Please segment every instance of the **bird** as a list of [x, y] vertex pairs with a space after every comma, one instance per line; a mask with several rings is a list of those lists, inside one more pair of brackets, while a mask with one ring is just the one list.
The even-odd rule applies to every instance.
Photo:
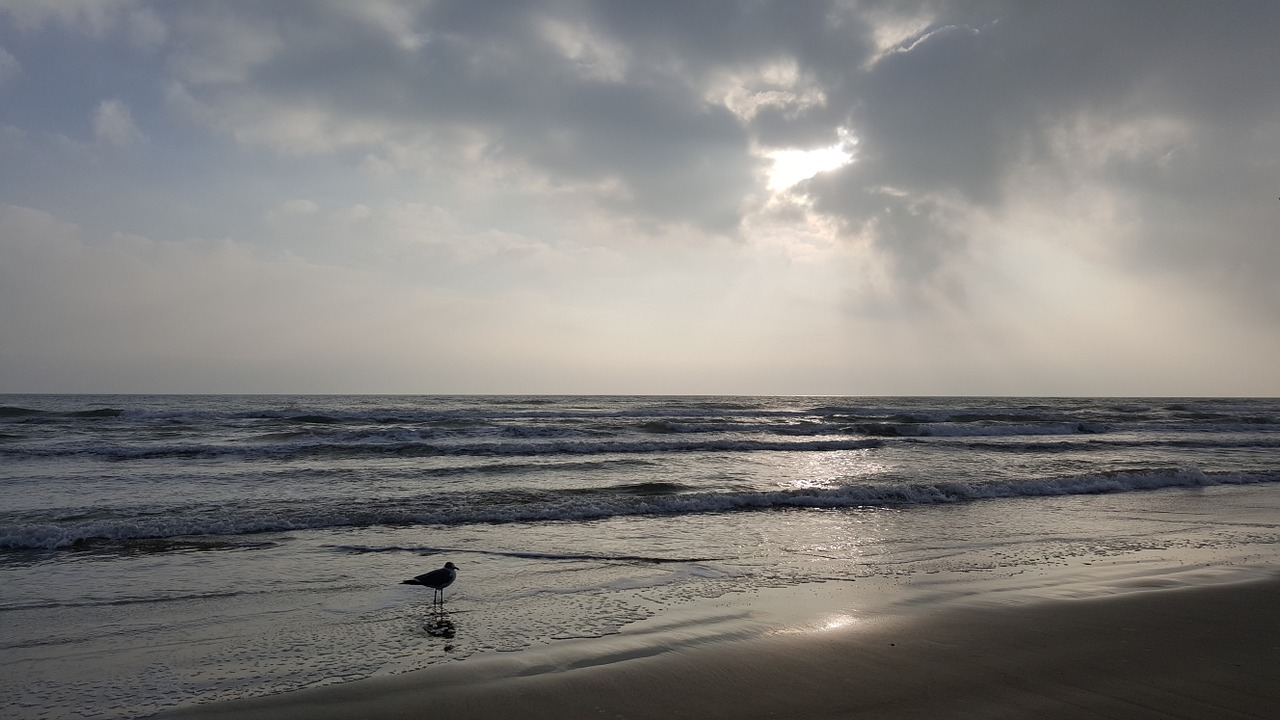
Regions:
[[457, 567], [451, 562], [446, 562], [443, 567], [401, 582], [401, 584], [419, 585], [433, 588], [435, 592], [433, 596], [433, 605], [443, 607], [443, 590], [455, 581], [457, 574]]

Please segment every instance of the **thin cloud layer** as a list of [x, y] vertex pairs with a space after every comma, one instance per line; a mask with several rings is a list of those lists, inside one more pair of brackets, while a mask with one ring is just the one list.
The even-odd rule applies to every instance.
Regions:
[[554, 0], [513, 4], [403, 1], [270, 3], [0, 0], [0, 299], [10, 311], [0, 323], [0, 390], [669, 392], [1275, 394], [1279, 346], [1280, 98], [1273, 69], [1280, 65], [1280, 10], [1260, 2], [1007, 2], [619, 3]]

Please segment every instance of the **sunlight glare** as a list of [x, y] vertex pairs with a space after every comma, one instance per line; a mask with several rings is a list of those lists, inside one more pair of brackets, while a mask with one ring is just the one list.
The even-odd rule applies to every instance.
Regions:
[[820, 173], [840, 168], [852, 162], [854, 158], [852, 146], [857, 142], [845, 132], [840, 132], [840, 141], [831, 146], [810, 150], [787, 149], [769, 152], [767, 156], [774, 162], [769, 172], [768, 186], [770, 190], [777, 192], [791, 187]]
[[859, 622], [858, 618], [848, 615], [837, 615], [827, 619], [819, 628], [820, 631], [831, 631], [846, 628]]

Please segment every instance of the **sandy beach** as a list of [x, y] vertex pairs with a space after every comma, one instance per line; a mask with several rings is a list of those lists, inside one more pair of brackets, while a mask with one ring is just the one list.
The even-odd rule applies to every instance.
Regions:
[[1280, 578], [1177, 589], [1152, 589], [1099, 598], [996, 605], [942, 603], [826, 629], [812, 628], [664, 651], [606, 653], [592, 660], [556, 662], [516, 656], [466, 662], [412, 673], [260, 698], [194, 707], [165, 715], [172, 718], [461, 718], [750, 718], [783, 717], [832, 718], [1272, 718], [1280, 707]]

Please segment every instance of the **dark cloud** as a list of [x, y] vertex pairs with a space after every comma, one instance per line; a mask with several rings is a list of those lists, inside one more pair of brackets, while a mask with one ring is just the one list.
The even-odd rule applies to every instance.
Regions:
[[[851, 229], [865, 229], [872, 222], [877, 244], [891, 256], [909, 288], [963, 253], [964, 239], [947, 228], [947, 215], [905, 210], [901, 201], [884, 203], [886, 186], [918, 204], [939, 197], [959, 198], [987, 211], [1001, 207], [1014, 174], [1031, 165], [1047, 177], [1059, 176], [1067, 187], [1084, 181], [1102, 184], [1134, 206], [1144, 228], [1131, 249], [1136, 261], [1192, 274], [1226, 274], [1230, 268], [1274, 267], [1275, 221], [1234, 221], [1243, 205], [1260, 202], [1273, 188], [1278, 152], [1274, 119], [1280, 112], [1280, 86], [1273, 69], [1280, 65], [1280, 8], [1266, 3], [1087, 3], [937, 4], [934, 25], [864, 71], [850, 70], [832, 92], [832, 104], [844, 108], [851, 129], [861, 139], [857, 164], [808, 186], [818, 208], [843, 219]], [[1084, 120], [1095, 135], [1118, 134], [1113, 144], [1090, 159], [1063, 154], [1053, 141], [1062, 130]], [[1186, 130], [1163, 146], [1143, 130], [1158, 120]], [[1274, 283], [1256, 276], [1248, 279], [1253, 291], [1274, 297]], [[1215, 222], [1232, 229], [1230, 239], [1211, 230]]]
[[[885, 188], [902, 192], [916, 205], [947, 195], [986, 209], [1001, 205], [1012, 170], [1033, 161], [1050, 173], [1073, 160], [1055, 155], [1054, 132], [1084, 115], [1101, 128], [1161, 115], [1189, 126], [1188, 148], [1171, 147], [1164, 166], [1121, 154], [1098, 170], [1101, 179], [1137, 196], [1174, 197], [1210, 212], [1273, 170], [1257, 164], [1257, 143], [1237, 140], [1262, 133], [1280, 108], [1275, 68], [1280, 62], [1280, 9], [1266, 2], [862, 2], [614, 3], [558, 0], [509, 4], [448, 1], [427, 3], [186, 3], [148, 8], [163, 19], [168, 40], [160, 52], [191, 96], [235, 123], [271, 122], [270, 113], [299, 109], [326, 115], [328, 130], [348, 145], [428, 137], [453, 138], [456, 128], [480, 132], [489, 144], [490, 157], [535, 168], [553, 183], [608, 188], [596, 198], [606, 207], [657, 223], [685, 223], [731, 233], [746, 197], [760, 192], [761, 161], [751, 148], [828, 145], [842, 125], [859, 137], [857, 165], [809, 187], [817, 208], [860, 230], [873, 220], [885, 232], [878, 242], [910, 279], [922, 280], [954, 255], [955, 235], [927, 219], [943, 215], [882, 210]], [[771, 63], [793, 63], [799, 81], [821, 95], [822, 102], [777, 101], [739, 118], [707, 95], [719, 77], [758, 70]], [[877, 60], [877, 28], [914, 19], [928, 20]], [[578, 55], [556, 46], [547, 29], [558, 23]], [[107, 18], [93, 24], [95, 34], [113, 25]], [[342, 135], [344, 125], [367, 129]]]
[[[759, 161], [750, 155], [748, 134], [727, 109], [708, 102], [695, 82], [657, 67], [662, 63], [624, 44], [631, 41], [582, 24], [578, 4], [516, 5], [442, 2], [419, 6], [406, 29], [422, 39], [420, 46], [396, 47], [377, 28], [349, 26], [316, 5], [285, 17], [258, 17], [258, 28], [279, 36], [280, 49], [244, 69], [244, 76], [227, 82], [198, 82], [201, 77], [218, 75], [186, 63], [189, 94], [216, 109], [230, 107], [248, 92], [267, 107], [311, 109], [332, 115], [337, 123], [385, 126], [383, 138], [402, 138], [447, 133], [451, 127], [481, 132], [488, 142], [488, 158], [526, 164], [548, 175], [552, 183], [597, 184], [611, 189], [600, 197], [601, 204], [660, 223], [687, 223], [718, 232], [734, 232], [744, 197], [759, 188]], [[566, 57], [547, 37], [548, 22], [561, 22], [583, 42], [621, 43], [618, 74], [587, 66], [612, 59]], [[189, 25], [218, 19], [186, 17]]]

